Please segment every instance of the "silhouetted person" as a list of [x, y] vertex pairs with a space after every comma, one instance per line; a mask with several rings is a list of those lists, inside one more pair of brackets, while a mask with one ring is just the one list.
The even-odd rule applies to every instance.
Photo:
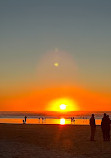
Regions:
[[104, 115], [102, 119], [101, 125], [103, 136], [103, 140], [106, 141], [107, 139], [107, 134], [108, 136], [107, 132], [108, 130], [107, 127], [108, 129], [108, 125], [107, 122], [108, 124], [108, 119], [106, 113], [104, 113]]
[[71, 117], [71, 123], [75, 123], [75, 118], [73, 117]]
[[91, 135], [90, 140], [93, 141], [94, 141], [94, 139], [96, 127], [94, 115], [93, 113], [90, 119], [91, 132]]
[[44, 119], [42, 116], [42, 124], [44, 120]]
[[40, 116], [38, 119], [38, 123], [40, 123]]
[[25, 124], [25, 120], [23, 120], [23, 124]]
[[71, 119], [71, 124], [73, 121], [72, 120], [72, 116]]
[[106, 140], [109, 141], [110, 141], [110, 120], [109, 115], [105, 116], [107, 117], [106, 128]]
[[73, 116], [73, 121], [75, 124], [75, 118]]
[[25, 116], [25, 124], [26, 122], [27, 116]]

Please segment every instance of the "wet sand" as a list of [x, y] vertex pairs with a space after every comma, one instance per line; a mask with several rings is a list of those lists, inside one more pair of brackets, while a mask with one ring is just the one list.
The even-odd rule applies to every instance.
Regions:
[[104, 142], [102, 138], [101, 127], [99, 126], [96, 127], [96, 133], [95, 140], [97, 140], [93, 142], [89, 141], [90, 139], [90, 126], [68, 125], [32, 125], [26, 124], [28, 125], [12, 124], [0, 124], [0, 158], [111, 158], [111, 142]]

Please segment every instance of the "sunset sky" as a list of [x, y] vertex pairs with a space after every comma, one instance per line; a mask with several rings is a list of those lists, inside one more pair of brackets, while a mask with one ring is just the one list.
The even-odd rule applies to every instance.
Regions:
[[11, 110], [18, 111], [43, 111], [47, 110], [54, 111], [59, 111], [61, 103], [62, 104], [66, 105], [66, 111], [79, 110], [83, 111], [98, 110], [100, 111], [105, 110], [111, 110], [111, 0], [34, 0], [1, 0], [0, 3], [0, 111], [7, 111]]

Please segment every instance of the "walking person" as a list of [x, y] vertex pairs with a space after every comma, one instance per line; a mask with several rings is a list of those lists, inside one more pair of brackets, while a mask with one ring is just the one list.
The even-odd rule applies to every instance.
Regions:
[[96, 127], [94, 115], [93, 113], [90, 119], [90, 123], [91, 131], [90, 141], [94, 141], [95, 131], [96, 131]]

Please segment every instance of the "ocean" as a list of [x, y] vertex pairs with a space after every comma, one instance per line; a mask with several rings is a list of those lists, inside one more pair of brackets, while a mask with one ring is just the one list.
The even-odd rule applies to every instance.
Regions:
[[[25, 116], [27, 116], [27, 120], [26, 123], [29, 124], [62, 124], [60, 125], [64, 124], [79, 125], [89, 125], [89, 120], [91, 116], [91, 114], [95, 114], [96, 124], [99, 125], [101, 124], [101, 120], [103, 116], [104, 113], [108, 114], [111, 119], [111, 111], [77, 111], [65, 112], [47, 111], [43, 112], [27, 111], [0, 111], [0, 123], [9, 123], [18, 124], [22, 124]], [[74, 117], [74, 118], [72, 121], [71, 118]]]

